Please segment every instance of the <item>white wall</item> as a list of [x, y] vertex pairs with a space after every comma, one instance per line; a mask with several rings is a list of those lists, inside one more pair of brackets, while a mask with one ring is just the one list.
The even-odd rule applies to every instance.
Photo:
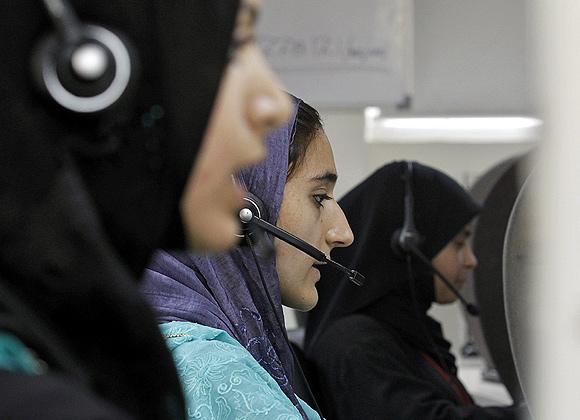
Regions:
[[525, 24], [526, 9], [524, 0], [415, 0], [415, 83], [414, 108], [416, 112], [439, 113], [503, 113], [524, 112], [529, 109], [528, 87], [527, 78]]

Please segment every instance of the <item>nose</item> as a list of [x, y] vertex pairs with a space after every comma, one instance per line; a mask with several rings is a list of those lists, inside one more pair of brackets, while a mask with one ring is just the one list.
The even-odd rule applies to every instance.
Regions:
[[466, 268], [470, 269], [474, 269], [477, 267], [478, 263], [477, 257], [475, 255], [471, 246], [469, 243], [466, 247], [466, 255], [465, 264]]
[[327, 232], [326, 239], [328, 246], [332, 249], [336, 247], [348, 247], [354, 242], [354, 235], [343, 211], [339, 205], [335, 202], [336, 210], [334, 215], [330, 220], [330, 227]]
[[292, 107], [289, 95], [282, 89], [282, 84], [274, 73], [261, 52], [256, 53], [256, 65], [261, 74], [260, 81], [260, 85], [250, 103], [248, 111], [250, 121], [254, 128], [263, 134], [287, 121], [291, 115]]

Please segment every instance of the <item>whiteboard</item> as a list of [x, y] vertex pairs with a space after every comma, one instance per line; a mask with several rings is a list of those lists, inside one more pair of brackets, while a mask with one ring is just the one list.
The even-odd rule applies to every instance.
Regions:
[[258, 41], [267, 58], [289, 91], [316, 106], [337, 107], [354, 107], [372, 105], [396, 105], [412, 94], [412, 0], [265, 0], [258, 26]]

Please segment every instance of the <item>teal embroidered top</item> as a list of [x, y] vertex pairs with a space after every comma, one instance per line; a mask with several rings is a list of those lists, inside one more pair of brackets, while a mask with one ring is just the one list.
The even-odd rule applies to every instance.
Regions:
[[[179, 373], [184, 391], [189, 419], [239, 420], [264, 419], [293, 420], [302, 420], [300, 413], [282, 391], [277, 383], [243, 346], [224, 331], [190, 322], [172, 322], [160, 325], [161, 331], [167, 341]], [[317, 413], [304, 402], [298, 399], [310, 420], [320, 419]]]

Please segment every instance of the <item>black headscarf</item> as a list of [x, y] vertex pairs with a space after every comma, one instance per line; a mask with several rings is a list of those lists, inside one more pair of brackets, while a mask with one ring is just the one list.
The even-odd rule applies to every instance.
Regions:
[[[394, 232], [403, 226], [405, 186], [402, 178], [407, 162], [395, 162], [383, 166], [351, 191], [339, 202], [352, 228], [355, 238], [354, 244], [347, 248], [340, 248], [333, 251], [333, 259], [362, 273], [368, 279], [364, 287], [357, 287], [344, 280], [340, 274], [328, 270], [317, 285], [319, 300], [318, 304], [309, 314], [306, 332], [305, 347], [307, 354], [312, 351], [319, 333], [335, 320], [356, 313], [364, 313], [378, 320], [397, 332], [414, 347], [432, 354], [439, 359], [442, 353], [433, 349], [432, 340], [437, 347], [447, 350], [449, 345], [442, 336], [440, 325], [426, 314], [435, 298], [433, 276], [421, 262], [414, 258], [411, 263], [414, 282], [410, 280], [406, 261], [397, 256], [391, 248], [391, 238]], [[480, 207], [460, 185], [448, 176], [437, 170], [414, 162], [413, 167], [412, 187], [414, 196], [414, 219], [417, 230], [425, 238], [419, 249], [431, 260], [479, 211]], [[444, 363], [450, 367], [455, 365], [449, 360]], [[444, 350], [444, 358], [453, 357]], [[426, 336], [427, 330], [432, 338]]]
[[92, 117], [73, 115], [42, 97], [33, 85], [30, 68], [32, 52], [43, 35], [54, 30], [40, 0], [8, 0], [0, 4], [0, 41], [3, 63], [0, 67], [0, 308], [0, 328], [12, 330], [55, 369], [67, 373], [138, 418], [168, 419], [168, 405], [182, 406], [177, 377], [150, 310], [138, 294], [135, 283], [154, 248], [183, 248], [184, 236], [177, 207], [207, 123], [225, 66], [238, 7], [238, 0], [151, 0], [69, 1], [82, 22], [96, 23], [114, 31], [128, 43], [137, 69], [126, 94], [110, 110]]

